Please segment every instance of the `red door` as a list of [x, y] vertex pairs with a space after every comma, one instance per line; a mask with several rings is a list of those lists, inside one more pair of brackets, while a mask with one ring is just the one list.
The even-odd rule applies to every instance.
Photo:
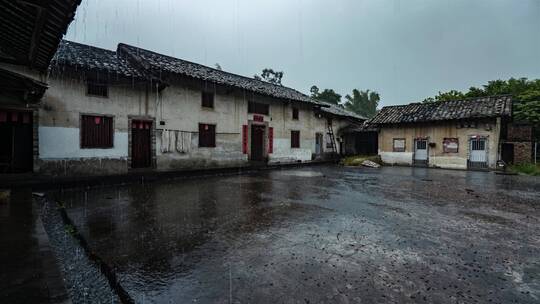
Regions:
[[132, 152], [132, 157], [131, 164], [132, 168], [144, 168], [151, 167], [151, 137], [152, 123], [151, 121], [133, 120], [132, 123], [132, 134], [131, 132], [132, 140], [131, 146]]

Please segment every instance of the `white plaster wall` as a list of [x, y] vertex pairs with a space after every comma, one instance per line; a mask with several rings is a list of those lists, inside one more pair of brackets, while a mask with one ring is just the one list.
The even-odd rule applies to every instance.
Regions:
[[467, 169], [467, 159], [459, 157], [447, 156], [433, 156], [429, 158], [429, 165], [435, 167], [451, 169]]
[[385, 152], [379, 151], [379, 154], [383, 162], [388, 164], [407, 165], [412, 165], [413, 159], [413, 153], [411, 152]]
[[[301, 140], [300, 144], [300, 148], [291, 148], [291, 138], [274, 138], [274, 153], [269, 155], [269, 163], [282, 162], [305, 161], [310, 161], [314, 150], [314, 140]], [[311, 147], [313, 144], [313, 148]]]
[[79, 128], [54, 127], [45, 127], [41, 126], [39, 129], [39, 153], [41, 159], [64, 159], [87, 158], [126, 158], [128, 155], [128, 136], [127, 132], [116, 131], [114, 135], [114, 143], [113, 148], [105, 149], [80, 149], [80, 132]]
[[[270, 161], [310, 161], [315, 151], [315, 134], [319, 132], [324, 134], [323, 151], [329, 151], [326, 147], [327, 136], [326, 119], [316, 117], [311, 105], [295, 103], [291, 104], [279, 99], [237, 91], [216, 91], [213, 109], [201, 107], [201, 90], [196, 85], [179, 81], [173, 82], [157, 97], [155, 92], [146, 96], [144, 85], [133, 83], [116, 83], [110, 86], [108, 99], [86, 95], [86, 83], [66, 74], [60, 77], [53, 77], [49, 80], [51, 86], [43, 99], [43, 107], [40, 111], [40, 158], [68, 158], [101, 157], [107, 158], [128, 157], [128, 115], [150, 117], [156, 120], [156, 152], [158, 169], [172, 169], [191, 165], [187, 162], [192, 158], [197, 165], [203, 160], [207, 166], [219, 162], [247, 162], [248, 155], [242, 153], [242, 126], [253, 120], [253, 114], [247, 114], [248, 100], [270, 104], [270, 114], [264, 116], [264, 121], [274, 129], [273, 153], [268, 155]], [[84, 113], [110, 115], [114, 116], [115, 138], [114, 149], [80, 149], [79, 134], [80, 115]], [[161, 153], [160, 129], [183, 131], [192, 133], [192, 144], [188, 153]], [[216, 124], [216, 148], [198, 148], [198, 127], [199, 123]], [[290, 130], [300, 130], [301, 149], [290, 149]], [[340, 119], [334, 119], [334, 131], [337, 138], [337, 132], [343, 125]], [[292, 120], [292, 107], [299, 108], [299, 120]], [[160, 121], [164, 121], [165, 125], [160, 125]]]

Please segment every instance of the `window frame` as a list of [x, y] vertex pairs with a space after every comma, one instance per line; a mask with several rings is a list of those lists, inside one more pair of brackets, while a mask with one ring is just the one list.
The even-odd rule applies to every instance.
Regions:
[[[109, 84], [105, 81], [99, 81], [95, 80], [87, 79], [85, 83], [86, 85], [86, 96], [92, 97], [103, 98], [109, 98]], [[104, 93], [105, 91], [105, 95], [90, 93], [90, 87], [92, 86], [100, 86], [105, 88]]]
[[[206, 123], [199, 123], [198, 126], [198, 138], [198, 147], [201, 148], [215, 148], [216, 146], [217, 129], [217, 125], [216, 124]], [[204, 126], [211, 126], [213, 129], [213, 137], [209, 142], [205, 142], [201, 141], [203, 132], [200, 131], [203, 130]]]
[[[393, 138], [393, 142], [392, 149], [393, 152], [405, 152], [406, 150], [406, 138]], [[396, 144], [395, 146], [396, 141], [403, 141], [403, 148], [396, 148]]]
[[[265, 115], [268, 116], [270, 115], [270, 105], [266, 103], [264, 103], [253, 101], [248, 101], [248, 113], [251, 114]], [[258, 110], [257, 105], [266, 107], [265, 108], [265, 111], [261, 111], [259, 112], [256, 110]]]
[[[201, 93], [201, 107], [208, 109], [214, 109], [215, 105], [215, 95], [213, 92], [203, 91]], [[206, 106], [205, 101], [207, 101], [209, 100], [204, 98], [207, 97], [207, 99], [210, 95], [211, 99], [210, 97], [211, 103], [211, 105], [207, 105]]]
[[[114, 115], [101, 114], [91, 113], [81, 113], [79, 116], [79, 145], [80, 149], [114, 149], [115, 122]], [[83, 122], [85, 117], [90, 117], [94, 119], [99, 117], [104, 120], [109, 118], [110, 122], [109, 139], [110, 143], [102, 145], [98, 144], [87, 144], [88, 140], [86, 138], [88, 131], [84, 129], [86, 125]]]
[[299, 120], [299, 108], [295, 107], [293, 107], [292, 110], [292, 119], [295, 120]]
[[[459, 138], [455, 137], [451, 137], [447, 138], [443, 138], [443, 153], [459, 153], [459, 146], [460, 148]], [[449, 140], [455, 140], [455, 141], [457, 144], [457, 149], [456, 147], [455, 151], [448, 151], [446, 146], [445, 143]]]
[[[300, 143], [300, 131], [298, 130], [291, 130], [291, 149], [293, 149], [300, 148], [301, 144]], [[294, 137], [297, 136], [297, 138]], [[296, 143], [295, 141], [296, 138]]]

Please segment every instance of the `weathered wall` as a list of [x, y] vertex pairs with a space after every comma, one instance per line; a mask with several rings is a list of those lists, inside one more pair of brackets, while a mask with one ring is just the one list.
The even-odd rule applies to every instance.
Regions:
[[[246, 165], [249, 159], [250, 142], [248, 142], [248, 153], [244, 154], [242, 147], [242, 126], [254, 123], [253, 114], [248, 114], [248, 100], [270, 104], [270, 115], [262, 115], [266, 126], [265, 143], [265, 155], [269, 162], [285, 162], [310, 161], [315, 151], [315, 134], [319, 132], [326, 135], [326, 118], [315, 116], [311, 105], [288, 103], [278, 99], [256, 95], [242, 91], [222, 88], [209, 84], [182, 79], [173, 79], [170, 86], [159, 92], [147, 92], [145, 84], [119, 80], [110, 85], [108, 98], [90, 96], [86, 95], [86, 84], [79, 75], [67, 73], [49, 78], [50, 87], [43, 99], [39, 115], [40, 155], [36, 171], [53, 174], [119, 174], [129, 171], [129, 116], [155, 118], [155, 133], [156, 166], [157, 170], [171, 170], [187, 168], [216, 167]], [[112, 115], [114, 127], [114, 147], [109, 149], [80, 149], [80, 114], [91, 114]], [[216, 148], [198, 147], [198, 123], [216, 124]], [[214, 108], [201, 107], [202, 90], [215, 92]], [[300, 148], [291, 148], [291, 129], [300, 131]], [[268, 127], [273, 127], [273, 153], [268, 153]], [[349, 123], [339, 120], [334, 120], [335, 131]], [[292, 107], [299, 108], [299, 120], [292, 119]], [[324, 136], [323, 150], [327, 150], [326, 143], [328, 139]]]
[[532, 163], [533, 161], [533, 142], [510, 142], [513, 144], [514, 150], [514, 158], [513, 163], [516, 164], [521, 164]]
[[[472, 136], [482, 136], [487, 137], [488, 143], [488, 163], [489, 167], [494, 168], [498, 159], [500, 126], [500, 120], [491, 120], [478, 122], [477, 127], [471, 128], [459, 127], [457, 122], [425, 124], [390, 126], [382, 126], [379, 133], [379, 154], [383, 162], [389, 164], [410, 165], [413, 163], [414, 149], [414, 138], [427, 137], [429, 143], [434, 143], [435, 147], [428, 147], [428, 156], [429, 166], [435, 167], [459, 169], [466, 169], [469, 155], [469, 141]], [[443, 149], [443, 142], [444, 138], [458, 138], [459, 142], [458, 153], [445, 153]], [[393, 138], [404, 138], [406, 142], [405, 152], [393, 152]]]
[[[118, 81], [111, 84], [108, 98], [90, 96], [86, 94], [86, 83], [77, 76], [67, 73], [63, 75], [55, 76], [49, 78], [48, 82], [50, 86], [43, 98], [39, 114], [39, 160], [36, 164], [35, 171], [43, 173], [56, 175], [73, 174], [119, 174], [127, 172], [128, 144], [128, 115], [147, 116], [153, 104], [147, 102], [146, 92], [144, 84], [131, 83], [127, 81]], [[84, 149], [80, 147], [80, 114], [91, 114], [112, 115], [114, 128], [113, 148], [105, 149]]]

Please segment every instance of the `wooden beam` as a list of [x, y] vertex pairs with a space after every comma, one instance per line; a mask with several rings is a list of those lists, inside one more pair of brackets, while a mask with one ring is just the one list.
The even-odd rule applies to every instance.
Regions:
[[34, 29], [30, 43], [30, 47], [28, 53], [28, 59], [30, 67], [34, 67], [37, 52], [39, 48], [41, 37], [46, 19], [47, 19], [48, 11], [47, 9], [40, 7], [36, 7], [37, 13]]
[[17, 0], [17, 2], [21, 4], [43, 9], [48, 7], [50, 3], [50, 0]]

